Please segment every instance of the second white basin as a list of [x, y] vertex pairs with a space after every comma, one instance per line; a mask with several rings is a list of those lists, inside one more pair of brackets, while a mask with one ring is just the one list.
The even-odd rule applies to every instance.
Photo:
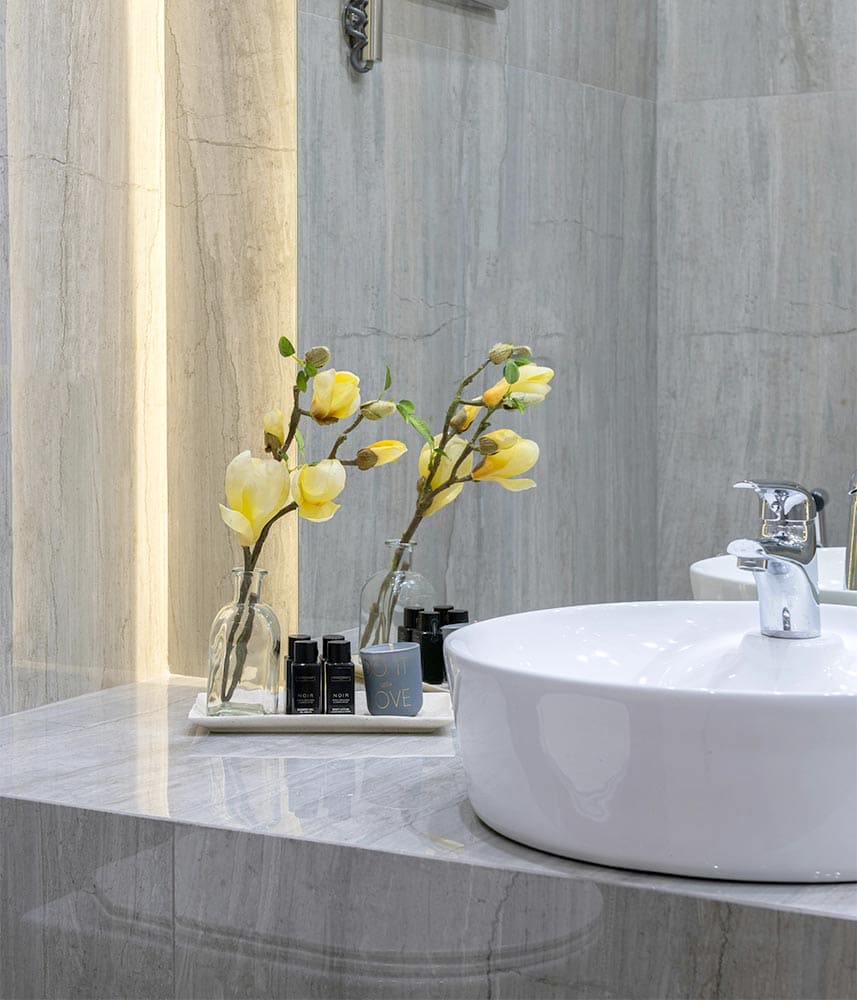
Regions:
[[570, 607], [511, 616], [468, 626], [447, 639], [445, 647], [469, 796], [477, 815], [500, 833], [541, 850], [596, 863], [668, 873], [730, 879], [803, 882], [857, 880], [857, 609], [823, 606], [821, 639], [772, 639], [758, 634], [758, 605], [738, 602], [671, 602]]
[[[757, 600], [756, 576], [752, 573], [738, 568], [735, 556], [725, 555], [701, 560], [691, 565], [690, 573], [693, 596], [698, 600]], [[820, 599], [822, 603], [857, 606], [857, 591], [844, 590], [845, 547], [826, 547], [817, 550], [818, 577]]]

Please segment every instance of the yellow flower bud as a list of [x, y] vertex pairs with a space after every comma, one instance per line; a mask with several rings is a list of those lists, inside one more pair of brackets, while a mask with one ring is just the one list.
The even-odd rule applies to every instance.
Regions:
[[359, 378], [352, 372], [331, 370], [318, 374], [313, 383], [313, 395], [309, 413], [318, 424], [330, 424], [350, 416], [360, 407]]
[[540, 367], [534, 364], [520, 366], [518, 381], [511, 385], [503, 378], [483, 394], [483, 402], [486, 407], [493, 408], [503, 402], [505, 406], [511, 406], [515, 400], [527, 407], [543, 401], [550, 390], [549, 382], [554, 377], [554, 371], [546, 367]]
[[488, 441], [495, 445], [497, 450], [492, 454], [488, 454], [472, 473], [475, 481], [495, 481], [509, 491], [521, 491], [534, 488], [536, 484], [532, 479], [512, 478], [530, 470], [537, 462], [539, 455], [539, 448], [536, 442], [522, 438], [513, 431], [504, 429], [485, 435], [479, 442]]
[[385, 400], [373, 400], [365, 403], [361, 407], [361, 412], [366, 419], [376, 421], [384, 418], [390, 415], [396, 411], [396, 405], [393, 401]]
[[305, 361], [320, 371], [329, 362], [331, 355], [329, 349], [323, 346], [311, 348], [305, 355]]
[[455, 415], [449, 425], [457, 432], [461, 432], [465, 431], [469, 428], [480, 411], [482, 407], [468, 404], [464, 404]]
[[291, 474], [291, 492], [301, 517], [310, 521], [323, 522], [332, 518], [340, 506], [332, 501], [343, 491], [346, 480], [346, 472], [341, 463], [334, 459], [326, 459], [312, 465], [306, 464]]
[[357, 455], [357, 464], [359, 469], [365, 471], [378, 466], [394, 462], [407, 452], [407, 447], [403, 442], [396, 440], [382, 440], [361, 449]]
[[501, 365], [510, 359], [515, 349], [513, 344], [509, 343], [498, 343], [493, 347], [489, 353], [489, 360], [495, 365]]
[[265, 414], [264, 421], [265, 442], [267, 451], [275, 451], [280, 449], [285, 441], [286, 435], [286, 422], [284, 412], [278, 409], [274, 409]]
[[219, 505], [222, 519], [236, 533], [242, 546], [251, 547], [258, 539], [266, 523], [286, 505], [289, 495], [289, 475], [285, 464], [271, 459], [252, 458], [250, 451], [244, 451], [231, 461], [226, 471], [225, 490], [228, 506]]
[[[453, 468], [467, 445], [465, 440], [456, 435], [447, 442], [437, 468], [429, 481], [430, 486], [441, 486], [450, 478]], [[425, 516], [432, 515], [456, 499], [463, 489], [463, 483], [458, 483], [445, 489], [434, 498], [430, 506], [425, 512]], [[427, 479], [432, 458], [432, 451], [427, 442], [422, 448], [419, 460], [419, 473], [423, 480]], [[457, 470], [456, 478], [464, 478], [471, 474], [473, 462], [472, 454], [468, 454]], [[434, 439], [436, 447], [440, 442], [441, 435], [436, 435]]]

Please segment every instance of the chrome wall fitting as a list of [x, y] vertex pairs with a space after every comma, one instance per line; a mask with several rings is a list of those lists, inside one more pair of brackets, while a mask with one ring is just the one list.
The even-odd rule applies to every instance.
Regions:
[[357, 73], [363, 74], [371, 70], [375, 62], [382, 60], [383, 25], [383, 0], [348, 0], [343, 13], [343, 27], [350, 49], [349, 58], [350, 64]]
[[[375, 63], [382, 61], [383, 31], [383, 0], [348, 0], [343, 13], [343, 27], [349, 46], [349, 63], [356, 73], [364, 74], [371, 70]], [[459, 0], [463, 5], [500, 11], [508, 9], [508, 0]]]

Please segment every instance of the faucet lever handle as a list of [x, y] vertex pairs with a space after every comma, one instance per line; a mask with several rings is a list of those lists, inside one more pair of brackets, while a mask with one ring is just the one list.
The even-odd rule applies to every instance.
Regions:
[[790, 522], [813, 523], [817, 515], [816, 503], [811, 491], [799, 484], [776, 482], [758, 482], [746, 480], [734, 484], [734, 488], [753, 490], [762, 502], [761, 516], [763, 524], [773, 522], [783, 524]]

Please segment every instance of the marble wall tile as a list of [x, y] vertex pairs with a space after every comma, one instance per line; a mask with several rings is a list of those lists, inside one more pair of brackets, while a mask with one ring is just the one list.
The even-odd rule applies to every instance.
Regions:
[[500, 871], [471, 865], [268, 838], [234, 832], [190, 829], [176, 833], [176, 992], [183, 997], [449, 997], [563, 998], [570, 996], [643, 998], [670, 996], [713, 998], [847, 997], [857, 981], [853, 952], [853, 926], [846, 920], [807, 921], [798, 914], [601, 885], [586, 878], [553, 878], [522, 871]]
[[601, 913], [601, 896], [597, 887], [581, 885], [572, 902], [563, 881], [383, 854], [220, 831], [189, 830], [176, 833], [176, 912], [177, 994], [188, 997], [356, 997], [392, 998], [412, 994], [423, 997], [566, 997], [565, 971], [571, 958], [589, 946]]
[[659, 0], [658, 21], [658, 99], [663, 101], [752, 96], [857, 89], [857, 5], [848, 0]]
[[[299, 281], [301, 337], [330, 344], [337, 365], [364, 373], [370, 385], [380, 383], [385, 362], [394, 369], [394, 392], [414, 400], [419, 411], [435, 422], [444, 410], [457, 370], [475, 367], [491, 344], [505, 337], [532, 344], [541, 359], [558, 370], [550, 400], [512, 422], [542, 445], [537, 490], [516, 497], [491, 487], [474, 489], [419, 528], [416, 565], [446, 591], [446, 597], [481, 617], [545, 605], [646, 596], [654, 590], [654, 535], [636, 533], [640, 504], [654, 508], [654, 465], [639, 458], [654, 453], [652, 245], [654, 106], [648, 103], [405, 39], [387, 52], [382, 71], [355, 82], [343, 69], [337, 47], [339, 25], [329, 18], [300, 16], [300, 228], [303, 235]], [[342, 509], [330, 524], [301, 526], [301, 626], [315, 632], [355, 623], [359, 586], [383, 560], [382, 540], [401, 531], [411, 516], [419, 439], [408, 437], [411, 453], [394, 466], [351, 478]], [[383, 434], [410, 434], [397, 422], [384, 426]]]
[[[0, 716], [12, 710], [13, 701], [12, 660], [12, 523], [11, 500], [12, 487], [11, 422], [11, 326], [8, 179], [8, 163], [6, 75], [6, 32], [0, 28]], [[6, 22], [6, 0], [0, 1], [0, 26]]]
[[73, 998], [120, 997], [160, 998], [173, 996], [173, 940], [172, 829], [167, 824], [0, 798], [0, 996]]
[[[294, 339], [296, 296], [295, 0], [265, 0], [249, 4], [228, 4], [215, 0], [166, 0], [168, 267], [167, 311], [169, 328], [170, 668], [181, 674], [206, 673], [208, 632], [217, 609], [233, 597], [229, 569], [240, 562], [240, 552], [218, 511], [227, 463], [245, 448], [262, 455], [264, 446], [262, 420], [266, 411], [289, 402], [292, 370], [277, 354], [277, 340], [282, 334]], [[293, 517], [279, 524], [267, 543], [262, 565], [270, 571], [264, 595], [278, 611], [285, 632], [296, 617], [296, 530]]]
[[[166, 621], [163, 396], [165, 377], [163, 354], [155, 348], [163, 339], [163, 142], [162, 36], [159, 0], [124, 6], [103, 0], [37, 6], [14, 0], [5, 5], [6, 96], [9, 280], [4, 371], [11, 355], [11, 399], [1, 394], [13, 427], [12, 481], [0, 483], [5, 505], [11, 497], [14, 547], [11, 551], [14, 588], [12, 707], [18, 709], [134, 678], [142, 649], [141, 675], [165, 666], [165, 643], [158, 642]], [[4, 426], [4, 461], [8, 463], [8, 426]]]
[[[655, 61], [656, 8], [654, 0], [538, 0], [538, 4], [514, 0], [505, 12], [470, 6], [465, 0], [393, 0], [384, 7], [385, 53], [398, 50], [400, 37], [603, 88], [655, 100]], [[299, 0], [299, 10], [340, 21], [344, 3], [340, 0]]]
[[857, 369], [857, 93], [660, 105], [658, 149], [659, 369], [660, 595], [665, 598], [689, 595], [688, 563], [724, 550], [729, 540], [757, 527], [755, 505], [729, 487], [743, 476], [779, 476], [828, 489], [830, 543], [845, 544], [848, 480], [855, 464], [853, 387]]

